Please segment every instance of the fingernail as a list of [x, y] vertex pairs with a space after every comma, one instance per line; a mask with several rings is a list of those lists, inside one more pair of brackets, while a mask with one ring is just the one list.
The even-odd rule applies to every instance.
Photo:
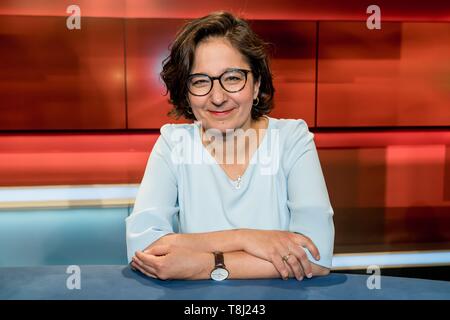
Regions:
[[283, 280], [288, 280], [288, 277], [283, 277]]
[[301, 277], [300, 277], [299, 281], [302, 281], [303, 280], [303, 276]]
[[318, 255], [317, 257], [316, 255], [316, 260], [320, 260], [320, 255]]
[[313, 277], [312, 276], [312, 273], [310, 273], [306, 276], [309, 278]]

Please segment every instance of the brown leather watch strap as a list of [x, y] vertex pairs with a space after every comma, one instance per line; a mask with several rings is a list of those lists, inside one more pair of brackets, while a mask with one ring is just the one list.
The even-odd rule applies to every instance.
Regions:
[[224, 261], [224, 257], [223, 252], [217, 251], [215, 252], [213, 252], [215, 259], [215, 268], [219, 268], [217, 267], [224, 268], [225, 266]]

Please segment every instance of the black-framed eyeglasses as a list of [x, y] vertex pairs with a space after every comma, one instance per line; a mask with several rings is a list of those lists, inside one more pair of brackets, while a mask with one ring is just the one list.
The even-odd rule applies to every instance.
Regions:
[[192, 95], [197, 96], [205, 96], [212, 90], [214, 82], [217, 79], [224, 90], [228, 92], [233, 93], [241, 91], [245, 87], [247, 80], [247, 74], [252, 70], [241, 69], [236, 68], [232, 69], [227, 70], [219, 76], [215, 77], [212, 77], [206, 74], [198, 73], [189, 75], [188, 80], [188, 90]]

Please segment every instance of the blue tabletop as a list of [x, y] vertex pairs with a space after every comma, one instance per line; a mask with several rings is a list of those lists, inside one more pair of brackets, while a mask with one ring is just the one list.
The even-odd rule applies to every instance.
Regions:
[[450, 299], [450, 282], [418, 279], [381, 276], [380, 281], [380, 289], [368, 289], [367, 280], [371, 275], [361, 275], [333, 273], [325, 277], [317, 277], [299, 282], [293, 279], [226, 280], [222, 282], [216, 282], [211, 280], [189, 281], [172, 280], [168, 281], [163, 281], [146, 277], [126, 266], [80, 266], [79, 289], [68, 289], [67, 282], [74, 283], [67, 279], [74, 275], [66, 272], [68, 266], [44, 266], [34, 267], [0, 268], [0, 299], [122, 299], [213, 300], [281, 300], [328, 299]]

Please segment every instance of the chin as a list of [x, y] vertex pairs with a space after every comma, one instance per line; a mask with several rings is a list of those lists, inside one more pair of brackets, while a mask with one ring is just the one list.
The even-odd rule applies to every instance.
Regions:
[[213, 129], [219, 130], [219, 131], [224, 134], [228, 131], [226, 130], [233, 130], [236, 128], [230, 123], [225, 121], [223, 124], [219, 122], [215, 121], [210, 128]]
[[224, 133], [225, 133], [227, 129], [235, 129], [238, 125], [237, 126], [238, 121], [235, 120], [237, 119], [232, 118], [220, 119], [216, 119], [209, 117], [208, 118], [202, 121], [201, 121], [204, 128], [205, 129], [214, 129], [219, 130]]

